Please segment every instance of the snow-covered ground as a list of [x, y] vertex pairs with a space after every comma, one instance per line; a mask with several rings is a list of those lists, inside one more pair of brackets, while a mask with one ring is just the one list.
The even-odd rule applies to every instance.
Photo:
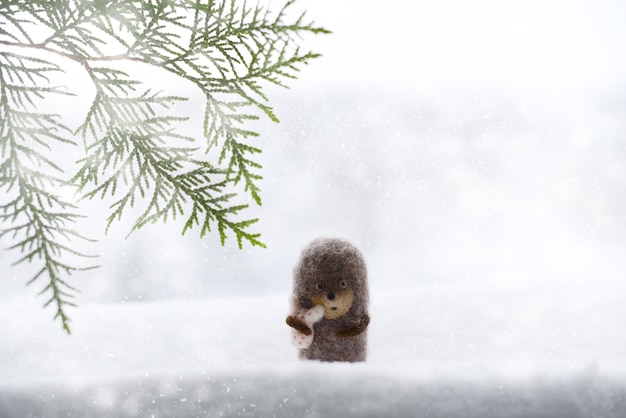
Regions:
[[8, 336], [0, 346], [0, 417], [173, 417], [220, 416], [291, 417], [295, 416], [358, 417], [623, 417], [626, 412], [626, 335], [622, 332], [626, 308], [617, 295], [601, 292], [590, 298], [571, 300], [566, 292], [539, 292], [520, 289], [501, 292], [467, 286], [430, 286], [372, 293], [368, 362], [361, 364], [319, 363], [298, 360], [284, 320], [288, 307], [286, 295], [246, 298], [206, 299], [82, 306], [74, 322], [74, 335], [69, 337], [39, 318], [45, 315], [35, 306], [3, 306], [0, 335]]

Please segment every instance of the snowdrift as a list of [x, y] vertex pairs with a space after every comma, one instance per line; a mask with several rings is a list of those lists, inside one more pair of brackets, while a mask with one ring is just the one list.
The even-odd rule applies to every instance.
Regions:
[[626, 410], [626, 398], [623, 382], [582, 372], [565, 378], [539, 377], [523, 382], [500, 379], [488, 381], [479, 377], [462, 379], [428, 379], [402, 378], [402, 369], [385, 370], [380, 368], [348, 367], [344, 365], [319, 365], [259, 368], [255, 370], [237, 368], [192, 374], [184, 373], [113, 380], [76, 386], [61, 383], [3, 390], [0, 396], [1, 416], [12, 417], [315, 417], [521, 417], [568, 417], [623, 417]]
[[51, 325], [46, 311], [7, 304], [0, 309], [0, 417], [248, 417], [597, 417], [626, 417], [626, 375], [623, 359], [626, 337], [618, 331], [626, 309], [609, 294], [587, 292], [584, 299], [520, 289], [490, 290], [455, 285], [381, 291], [373, 290], [368, 362], [361, 364], [301, 362], [289, 342], [289, 331], [283, 321], [288, 309], [287, 295], [247, 298], [213, 299], [83, 306], [74, 314], [73, 335], [68, 338]]

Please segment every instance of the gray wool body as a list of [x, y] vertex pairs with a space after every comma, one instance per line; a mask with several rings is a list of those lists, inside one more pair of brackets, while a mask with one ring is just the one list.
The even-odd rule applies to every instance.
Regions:
[[294, 291], [295, 309], [312, 309], [316, 304], [324, 307], [324, 317], [313, 325], [312, 330], [292, 316], [287, 317], [288, 324], [306, 334], [308, 329], [313, 335], [313, 340], [308, 348], [300, 349], [299, 358], [324, 361], [365, 361], [367, 348], [367, 326], [369, 322], [368, 306], [369, 300], [366, 266], [362, 255], [359, 250], [347, 241], [333, 238], [318, 238], [311, 242], [303, 251], [294, 271]]

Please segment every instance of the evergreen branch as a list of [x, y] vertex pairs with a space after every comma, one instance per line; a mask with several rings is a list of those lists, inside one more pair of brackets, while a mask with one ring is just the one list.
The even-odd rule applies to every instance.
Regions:
[[[298, 66], [320, 56], [312, 53], [301, 54], [299, 49], [289, 52], [293, 39], [305, 32], [329, 33], [324, 29], [305, 22], [303, 13], [294, 24], [283, 23], [286, 11], [294, 2], [289, 0], [274, 18], [258, 5], [250, 9], [244, 4], [238, 8], [233, 1], [211, 2], [187, 1], [173, 2], [156, 0], [142, 7], [132, 7], [130, 2], [103, 2], [87, 6], [68, 2], [64, 9], [70, 14], [63, 20], [58, 16], [35, 8], [31, 12], [55, 32], [37, 48], [57, 53], [84, 64], [89, 71], [88, 62], [120, 60], [138, 61], [161, 67], [196, 84], [207, 97], [204, 130], [208, 150], [222, 143], [221, 160], [226, 152], [233, 151], [228, 138], [256, 136], [255, 132], [238, 126], [246, 120], [257, 119], [252, 113], [240, 111], [245, 107], [258, 109], [273, 121], [278, 122], [257, 80], [261, 80], [285, 87], [283, 79], [294, 79]], [[241, 154], [235, 153], [228, 160], [230, 169], [241, 170], [232, 174], [233, 178], [246, 177], [245, 191], [250, 192], [257, 204], [261, 202], [254, 182], [261, 176], [251, 174], [251, 160], [240, 158]], [[112, 95], [114, 90], [129, 95], [134, 89], [133, 83], [120, 83], [121, 74], [110, 71], [108, 83], [102, 83]], [[117, 55], [104, 55], [98, 45], [108, 43], [100, 40], [96, 32], [105, 34], [127, 51]], [[179, 42], [182, 36], [175, 31], [189, 32], [189, 49]], [[219, 96], [238, 96], [235, 100], [218, 99]], [[193, 12], [193, 22], [186, 16], [189, 11]], [[121, 29], [124, 35], [117, 35]], [[134, 41], [126, 40], [130, 36]], [[38, 16], [44, 12], [45, 17]]]
[[61, 261], [69, 255], [84, 257], [89, 256], [62, 242], [70, 242], [69, 237], [82, 238], [80, 234], [66, 226], [68, 222], [72, 222], [79, 216], [67, 211], [72, 205], [50, 190], [57, 190], [69, 183], [45, 172], [43, 166], [61, 173], [61, 168], [42, 152], [51, 150], [51, 140], [60, 143], [74, 143], [63, 135], [71, 132], [55, 115], [32, 111], [38, 101], [52, 94], [60, 94], [58, 88], [36, 87], [38, 80], [47, 80], [47, 73], [58, 70], [55, 65], [42, 60], [10, 53], [0, 53], [0, 147], [3, 160], [0, 166], [0, 185], [8, 202], [0, 205], [0, 221], [14, 223], [19, 220], [26, 221], [15, 226], [0, 229], [0, 237], [11, 234], [16, 241], [8, 250], [18, 249], [23, 255], [13, 263], [38, 262], [43, 264], [42, 268], [28, 283], [34, 282], [45, 275], [48, 282], [41, 293], [51, 293], [45, 307], [53, 303], [56, 307], [55, 319], [60, 318], [63, 328], [70, 333], [69, 322], [65, 309], [74, 304], [67, 299], [73, 297], [74, 289], [62, 278], [61, 274], [69, 275], [84, 268], [75, 267]]
[[[75, 238], [86, 239], [68, 226], [78, 218], [74, 206], [59, 195], [60, 187], [75, 187], [84, 199], [112, 198], [107, 229], [133, 207], [143, 208], [130, 231], [161, 220], [183, 218], [182, 234], [199, 225], [201, 238], [215, 228], [223, 246], [230, 233], [235, 235], [240, 249], [245, 241], [251, 245], [264, 247], [259, 234], [247, 232], [258, 219], [238, 220], [247, 205], [234, 204], [239, 187], [260, 206], [260, 165], [256, 159], [261, 150], [247, 142], [259, 134], [249, 126], [261, 116], [279, 122], [263, 89], [267, 85], [286, 87], [302, 67], [320, 55], [302, 51], [296, 46], [303, 35], [330, 33], [299, 16], [295, 22], [287, 22], [287, 11], [296, 1], [289, 0], [275, 15], [264, 7], [231, 0], [68, 0], [42, 1], [0, 0], [0, 189], [6, 190], [0, 204], [1, 237], [12, 237], [11, 249], [23, 253], [16, 263], [33, 262], [43, 266], [28, 283], [48, 279], [41, 293], [48, 295], [45, 306], [56, 305], [56, 316], [69, 333], [67, 310], [76, 292], [65, 278], [80, 269], [63, 260], [67, 257], [90, 257], [75, 249]], [[197, 139], [176, 133], [185, 118], [171, 114], [174, 105], [187, 99], [146, 88], [122, 64], [126, 62], [140, 64], [142, 68], [163, 70], [193, 84], [204, 97], [203, 144], [198, 145]], [[54, 86], [51, 79], [64, 68], [47, 57], [60, 57], [81, 64], [97, 91], [81, 125], [72, 133], [58, 115], [37, 111], [38, 103], [51, 97], [71, 94], [63, 87]], [[61, 179], [63, 166], [53, 157], [57, 145], [75, 145], [74, 136], [81, 137], [86, 153], [70, 183]], [[215, 164], [209, 164], [207, 155], [198, 155], [203, 145], [207, 154], [214, 152]]]
[[198, 213], [205, 213], [202, 231], [209, 231], [211, 223], [217, 222], [221, 243], [225, 242], [227, 230], [233, 230], [240, 246], [244, 239], [255, 245], [262, 245], [257, 234], [247, 233], [244, 229], [253, 222], [232, 222], [230, 218], [244, 208], [239, 206], [224, 208], [222, 204], [233, 196], [222, 192], [229, 181], [219, 180], [213, 184], [212, 177], [224, 177], [229, 173], [193, 158], [195, 148], [163, 146], [173, 140], [193, 141], [192, 139], [171, 133], [174, 124], [182, 119], [158, 114], [158, 108], [168, 109], [170, 105], [184, 99], [146, 91], [134, 97], [110, 96], [119, 91], [107, 87], [113, 78], [121, 86], [134, 85], [131, 79], [121, 78], [122, 74], [102, 68], [92, 72], [92, 77], [97, 89], [97, 95], [90, 109], [87, 119], [78, 132], [85, 138], [104, 130], [103, 135], [97, 138], [90, 138], [93, 142], [89, 157], [83, 161], [83, 166], [75, 178], [82, 188], [96, 179], [100, 179], [94, 187], [85, 193], [86, 198], [118, 195], [120, 185], [124, 185], [124, 191], [111, 207], [112, 211], [107, 220], [107, 230], [129, 207], [133, 207], [140, 201], [147, 201], [143, 212], [136, 221], [131, 231], [138, 229], [149, 223], [184, 215], [190, 204], [192, 213], [182, 230], [186, 232], [198, 219]]
[[[205, 93], [206, 103], [204, 130], [208, 150], [223, 143], [220, 160], [225, 159], [228, 152], [232, 153], [229, 159], [229, 167], [236, 184], [243, 175], [246, 181], [244, 190], [250, 192], [256, 203], [262, 204], [255, 181], [262, 178], [251, 170], [260, 166], [248, 158], [243, 158], [243, 148], [233, 145], [241, 143], [230, 139], [257, 136], [256, 132], [239, 128], [243, 121], [257, 119], [255, 115], [240, 110], [245, 107], [260, 109], [271, 121], [279, 122], [272, 109], [264, 103], [267, 99], [256, 80], [262, 80], [285, 87], [281, 78], [295, 78], [294, 71], [298, 71], [298, 65], [304, 64], [320, 55], [311, 53], [301, 54], [298, 48], [291, 54], [288, 49], [293, 34], [308, 31], [325, 34], [326, 30], [303, 23], [304, 15], [300, 16], [296, 24], [286, 25], [282, 23], [286, 10], [294, 3], [289, 1], [272, 22], [267, 12], [263, 14], [259, 5], [253, 9], [235, 7], [234, 2], [230, 2], [230, 9], [225, 8], [228, 2], [202, 4], [195, 2], [190, 4], [195, 8], [195, 21], [188, 51], [161, 64], [168, 70], [195, 83]], [[238, 96], [235, 100], [218, 99], [219, 95]]]

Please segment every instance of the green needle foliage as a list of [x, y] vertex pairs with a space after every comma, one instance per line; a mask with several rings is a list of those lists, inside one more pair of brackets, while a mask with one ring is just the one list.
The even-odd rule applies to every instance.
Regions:
[[[76, 267], [88, 254], [77, 250], [87, 238], [72, 228], [79, 216], [75, 204], [81, 199], [105, 199], [111, 202], [106, 228], [130, 212], [135, 214], [133, 230], [158, 221], [176, 220], [182, 222], [182, 233], [197, 227], [201, 237], [216, 229], [222, 244], [233, 234], [241, 249], [244, 243], [265, 248], [259, 234], [248, 229], [258, 220], [239, 218], [248, 205], [234, 203], [240, 188], [261, 206], [259, 185], [261, 165], [255, 159], [262, 150], [249, 144], [249, 139], [259, 134], [247, 126], [262, 115], [279, 122], [262, 89], [271, 84], [286, 87], [286, 81], [296, 78], [298, 70], [319, 54], [301, 50], [297, 45], [304, 33], [320, 34], [329, 32], [305, 20], [304, 14], [289, 22], [287, 15], [295, 0], [288, 1], [276, 14], [259, 5], [252, 6], [233, 0], [0, 0], [0, 205], [0, 237], [8, 237], [13, 243], [8, 249], [21, 252], [15, 263], [30, 262], [42, 266], [29, 282], [45, 282], [41, 294], [46, 295], [46, 306], [53, 305], [65, 331], [70, 332], [66, 308], [73, 305], [76, 289], [67, 282], [71, 274], [94, 266]], [[173, 107], [189, 99], [166, 94], [146, 84], [130, 70], [135, 66], [144, 71], [164, 72], [191, 83], [203, 96], [204, 114], [202, 131], [192, 137], [180, 133], [180, 126], [188, 117], [173, 116]], [[80, 63], [96, 91], [90, 106], [83, 110], [84, 122], [72, 130], [59, 115], [39, 110], [43, 102], [70, 95], [71, 87], [55, 85], [55, 77], [69, 63]], [[63, 169], [59, 149], [80, 145], [85, 154], [71, 170]]]

